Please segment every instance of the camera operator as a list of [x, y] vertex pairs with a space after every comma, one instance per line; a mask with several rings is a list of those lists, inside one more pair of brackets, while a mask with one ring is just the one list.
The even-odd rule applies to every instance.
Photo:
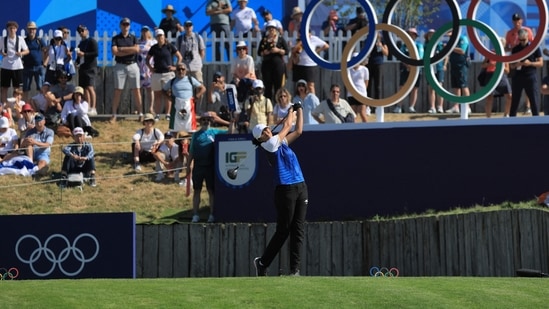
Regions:
[[[212, 84], [208, 89], [208, 102], [207, 111], [215, 112], [218, 117], [213, 117], [213, 126], [229, 126], [234, 119], [238, 119], [238, 115], [240, 112], [240, 108], [237, 99], [237, 90], [235, 85], [225, 83], [225, 76], [220, 72], [214, 73]], [[228, 98], [229, 92], [226, 91], [231, 87], [233, 94], [233, 101], [235, 105], [235, 111], [231, 113], [229, 106]]]

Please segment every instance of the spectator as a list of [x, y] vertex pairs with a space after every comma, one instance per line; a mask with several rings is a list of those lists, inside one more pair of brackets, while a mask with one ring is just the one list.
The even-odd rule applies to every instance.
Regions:
[[[510, 111], [510, 117], [515, 117], [516, 115], [522, 92], [524, 90], [531, 103], [532, 115], [535, 116], [539, 116], [538, 107], [539, 106], [540, 90], [537, 68], [543, 68], [543, 60], [540, 48], [536, 48], [530, 55], [518, 62], [511, 63], [509, 68], [515, 69], [515, 73], [512, 78], [512, 101]], [[524, 29], [520, 29], [518, 32], [519, 44], [512, 49], [511, 53], [515, 54], [528, 47], [530, 44], [528, 37], [528, 31]]]
[[273, 115], [274, 123], [280, 123], [287, 115], [292, 105], [291, 101], [291, 95], [288, 90], [284, 88], [280, 88], [275, 95], [276, 99], [276, 103], [273, 109]]
[[0, 162], [2, 162], [6, 155], [15, 151], [19, 148], [19, 138], [16, 131], [12, 128], [10, 128], [9, 119], [2, 116], [0, 119]]
[[247, 6], [248, 0], [238, 0], [238, 7], [232, 12], [231, 19], [231, 28], [233, 29], [236, 36], [242, 38], [246, 38], [254, 32], [260, 32], [259, 23], [256, 16], [255, 11]]
[[[422, 74], [420, 69], [417, 80], [409, 96], [409, 102], [408, 113], [416, 113], [415, 106], [417, 102], [418, 94], [422, 78]], [[406, 31], [414, 41], [417, 48], [419, 60], [423, 58], [424, 51], [424, 47], [422, 43], [418, 41], [418, 33], [416, 28], [410, 28]], [[410, 65], [400, 62], [400, 88], [404, 85], [409, 76]], [[408, 47], [403, 43], [400, 48], [401, 52], [408, 57], [410, 54]], [[393, 111], [395, 113], [402, 113], [402, 101], [397, 103]]]
[[34, 111], [44, 113], [49, 106], [51, 102], [48, 101], [49, 95], [47, 94], [51, 94], [50, 90], [50, 86], [51, 86], [49, 82], [44, 82], [41, 88], [39, 93], [32, 97], [30, 103]]
[[16, 121], [21, 118], [21, 109], [25, 103], [22, 99], [23, 95], [23, 92], [21, 88], [15, 88], [13, 91], [14, 98], [8, 98], [7, 101], [7, 105], [11, 112], [12, 117], [13, 121]]
[[545, 116], [549, 116], [549, 75], [546, 75], [542, 80], [541, 85], [541, 89], [540, 91], [543, 96], [543, 111]]
[[[215, 72], [213, 78], [212, 85], [208, 89], [208, 103], [207, 111], [209, 111], [213, 119], [212, 126], [230, 126], [234, 119], [238, 119], [238, 115], [240, 112], [240, 108], [237, 99], [237, 89], [235, 85], [225, 83], [225, 76], [220, 72]], [[229, 106], [228, 99], [229, 94], [226, 89], [232, 89], [233, 93], [234, 111], [231, 111]]]
[[[485, 109], [486, 117], [490, 118], [492, 113], [493, 101], [495, 97], [500, 97], [505, 96], [504, 117], [509, 117], [512, 100], [511, 91], [511, 87], [507, 75], [510, 71], [509, 67], [509, 63], [503, 63], [504, 67], [504, 72], [498, 85], [492, 94], [487, 97], [485, 104]], [[486, 72], [486, 81], [488, 81], [492, 76], [496, 68], [496, 61], [493, 61], [486, 58], [483, 62], [481, 66]]]
[[80, 36], [81, 40], [76, 50], [77, 62], [79, 75], [78, 85], [84, 89], [84, 99], [90, 104], [89, 115], [93, 116], [97, 115], [96, 104], [95, 81], [95, 77], [97, 73], [98, 44], [96, 40], [90, 36], [88, 28], [83, 25], [79, 25], [76, 30]]
[[288, 33], [290, 37], [295, 37], [295, 33], [299, 33], [300, 30], [303, 13], [299, 6], [297, 6], [292, 9], [292, 13], [290, 17], [291, 19], [289, 22], [288, 29]]
[[[433, 87], [429, 86], [429, 104], [430, 108], [427, 112], [431, 114], [442, 113], [444, 112], [443, 106], [444, 98], [439, 95], [437, 103], [437, 96], [435, 91]], [[444, 82], [445, 77], [445, 73], [447, 69], [448, 57], [446, 57], [441, 61], [434, 66], [435, 72], [436, 81], [442, 86]], [[431, 40], [432, 36], [435, 32], [435, 29], [429, 29], [427, 33], [424, 36], [426, 44]], [[444, 47], [444, 43], [439, 41], [435, 48], [435, 54], [440, 53]]]
[[[193, 31], [193, 22], [189, 20], [185, 22], [185, 32], [178, 37], [177, 42], [177, 46], [185, 64], [189, 70], [187, 74], [197, 79], [200, 83], [204, 83], [202, 71], [203, 67], [203, 62], [205, 55], [205, 46], [203, 38], [197, 33]], [[200, 108], [201, 106], [200, 102], [195, 102]], [[201, 110], [201, 108], [196, 109]]]
[[65, 65], [72, 57], [70, 53], [69, 49], [63, 40], [63, 31], [59, 30], [54, 30], [54, 39], [51, 40], [48, 50], [44, 59], [44, 65], [46, 68], [45, 81], [49, 82], [52, 86], [53, 85], [57, 84], [58, 80], [57, 72], [61, 70], [65, 71]]
[[75, 174], [82, 173], [84, 177], [89, 179], [89, 185], [96, 188], [96, 169], [94, 155], [94, 149], [91, 143], [85, 140], [84, 130], [80, 127], [76, 127], [72, 132], [74, 142], [64, 147], [62, 151], [65, 156], [62, 163], [62, 170], [61, 172], [65, 179], [67, 179], [69, 174]]
[[[155, 32], [157, 43], [151, 47], [146, 57], [145, 62], [151, 72], [153, 71], [151, 87], [154, 94], [154, 110], [158, 121], [160, 113], [162, 113], [163, 100], [166, 100], [166, 120], [170, 121], [169, 111], [170, 113], [172, 101], [170, 97], [165, 97], [162, 92], [164, 85], [172, 80], [175, 76], [174, 72], [176, 67], [173, 63], [174, 55], [177, 59], [177, 63], [180, 63], [182, 59], [181, 55], [173, 45], [167, 42], [164, 31], [161, 29], [156, 29]], [[154, 60], [151, 62], [151, 58]]]
[[[141, 35], [138, 41], [139, 49], [140, 50], [137, 57], [137, 61], [140, 72], [140, 87], [145, 90], [147, 100], [148, 100], [149, 111], [154, 114], [154, 106], [153, 108], [154, 97], [151, 86], [151, 81], [152, 73], [149, 68], [146, 62], [146, 59], [149, 49], [158, 42], [154, 39], [148, 26], [143, 26], [141, 30]], [[144, 110], [147, 110], [146, 106]]]
[[186, 168], [189, 175], [192, 169], [193, 199], [193, 213], [192, 222], [195, 223], [199, 222], [200, 218], [198, 213], [200, 204], [200, 197], [203, 184], [205, 180], [209, 199], [210, 213], [207, 222], [212, 224], [215, 220], [213, 215], [214, 209], [214, 197], [215, 163], [214, 143], [216, 135], [221, 134], [232, 133], [232, 128], [229, 128], [230, 132], [227, 130], [223, 130], [209, 127], [213, 119], [208, 111], [200, 117], [200, 129], [193, 134], [190, 145], [189, 157]]
[[255, 65], [254, 60], [252, 56], [248, 55], [248, 48], [245, 41], [238, 41], [236, 48], [237, 56], [231, 60], [231, 66], [230, 71], [233, 79], [232, 84], [239, 85], [241, 79], [256, 79], [255, 70]]
[[76, 87], [71, 100], [67, 101], [64, 105], [61, 114], [61, 122], [71, 130], [71, 131], [78, 127], [83, 128], [86, 133], [90, 136], [95, 137], [99, 137], [99, 132], [92, 127], [88, 114], [89, 107], [89, 103], [83, 100], [84, 90], [81, 86]]
[[36, 85], [36, 89], [38, 92], [41, 88], [45, 78], [45, 69], [43, 65], [43, 61], [44, 55], [47, 51], [47, 46], [45, 40], [36, 36], [37, 30], [37, 24], [33, 21], [29, 21], [27, 24], [27, 34], [25, 41], [30, 52], [22, 58], [23, 62], [23, 82], [24, 100], [30, 103], [30, 96], [29, 92], [31, 88], [32, 81], [34, 80]]
[[283, 34], [283, 27], [280, 21], [276, 19], [273, 18], [272, 13], [270, 10], [266, 9], [264, 9], [261, 15], [263, 16], [264, 22], [263, 26], [261, 30], [264, 32], [266, 31], [266, 26], [271, 20], [276, 26], [276, 27], [281, 35]]
[[196, 122], [195, 101], [195, 97], [200, 99], [207, 89], [196, 79], [186, 74], [187, 67], [184, 62], [177, 64], [176, 77], [169, 82], [165, 84], [163, 89], [168, 96], [172, 98], [173, 103], [170, 112], [169, 130], [176, 132], [180, 131], [193, 132], [196, 128]]
[[[355, 88], [363, 97], [367, 97], [367, 89], [369, 81], [369, 72], [366, 66], [365, 67], [361, 62], [353, 67], [348, 69], [349, 75], [353, 84]], [[360, 101], [353, 97], [351, 93], [348, 93], [347, 99], [351, 107], [356, 114], [360, 115], [362, 122], [367, 122], [367, 116], [366, 105], [362, 104]], [[352, 57], [356, 57], [359, 53], [353, 53]]]
[[167, 16], [161, 19], [158, 29], [162, 29], [166, 36], [168, 36], [172, 39], [177, 37], [177, 32], [182, 32], [183, 28], [179, 20], [174, 16], [173, 16], [176, 12], [172, 5], [169, 4], [161, 11]]
[[[291, 52], [291, 59], [288, 63], [292, 70], [292, 81], [296, 82], [299, 80], [307, 80], [308, 92], [315, 94], [316, 92], [314, 79], [320, 75], [317, 63], [309, 56], [307, 52], [304, 52], [299, 32]], [[329, 44], [318, 37], [309, 32], [309, 43], [311, 48], [318, 54], [328, 49], [329, 48]]]
[[[67, 82], [68, 80], [68, 76], [67, 72], [63, 71], [59, 71], [56, 75], [58, 76], [58, 83], [51, 87], [51, 92], [55, 97], [56, 102], [60, 104], [61, 108], [64, 106], [65, 102], [72, 99], [75, 88], [73, 84]], [[48, 115], [46, 115], [46, 124], [49, 125]]]
[[253, 83], [254, 95], [250, 96], [245, 105], [246, 114], [248, 115], [249, 119], [249, 123], [248, 127], [254, 127], [258, 124], [262, 124], [269, 125], [273, 123], [272, 117], [273, 107], [271, 100], [264, 95], [264, 86], [262, 80], [256, 79]]
[[381, 32], [377, 32], [375, 46], [369, 56], [366, 67], [367, 67], [369, 71], [370, 79], [368, 85], [367, 93], [369, 93], [370, 97], [374, 99], [380, 99], [382, 94], [381, 85], [383, 77], [383, 73], [382, 66], [384, 62], [384, 57], [389, 55], [388, 47], [383, 40]]
[[140, 90], [140, 75], [139, 68], [136, 63], [137, 59], [137, 55], [140, 51], [137, 42], [137, 38], [129, 32], [130, 28], [130, 19], [126, 17], [120, 21], [121, 33], [113, 37], [111, 48], [112, 53], [115, 57], [116, 64], [114, 67], [114, 94], [112, 100], [112, 116], [110, 120], [111, 123], [116, 122], [116, 115], [120, 101], [121, 94], [127, 80], [135, 99], [136, 108], [139, 115], [139, 121], [143, 121], [143, 114]]
[[339, 18], [338, 14], [336, 10], [332, 9], [329, 13], [326, 20], [322, 23], [321, 27], [325, 37], [332, 35], [336, 36], [337, 35], [339, 31], [345, 31], [343, 23], [339, 20]]
[[[312, 115], [318, 123], [335, 123], [354, 122], [354, 118], [357, 118], [355, 113], [347, 101], [339, 98], [340, 92], [340, 88], [338, 84], [333, 84], [330, 88], [330, 98], [325, 100], [321, 101], [319, 106], [318, 106], [313, 110]], [[322, 115], [322, 118], [319, 116]]]
[[301, 102], [303, 111], [303, 118], [304, 124], [319, 124], [314, 118], [311, 113], [320, 103], [318, 98], [315, 94], [308, 91], [307, 82], [304, 80], [298, 80], [295, 87], [295, 94], [292, 102]]
[[35, 118], [34, 120], [35, 113], [32, 106], [28, 103], [23, 106], [22, 111], [22, 119], [21, 117], [18, 121], [19, 136], [24, 137], [27, 131], [35, 127]]
[[345, 25], [344, 31], [351, 31], [352, 35], [353, 35], [360, 29], [369, 25], [366, 19], [366, 14], [363, 7], [362, 6], [358, 6], [357, 8], [356, 6], [356, 17], [350, 20], [346, 26]]
[[0, 101], [5, 101], [8, 97], [8, 90], [10, 86], [14, 88], [22, 86], [23, 82], [23, 70], [24, 68], [22, 58], [30, 52], [24, 38], [17, 35], [18, 25], [16, 21], [8, 21], [6, 25], [7, 32], [7, 36], [0, 40], [0, 47], [2, 58], [0, 78], [1, 93]]
[[50, 162], [51, 146], [54, 140], [54, 131], [46, 126], [45, 116], [39, 113], [35, 115], [35, 127], [27, 131], [24, 138], [21, 143], [21, 148], [25, 149], [27, 156], [38, 166], [37, 176], [45, 176], [49, 169], [48, 165]]
[[262, 58], [261, 72], [263, 81], [265, 86], [265, 96], [270, 99], [272, 99], [274, 93], [284, 86], [283, 83], [285, 76], [285, 62], [284, 57], [289, 53], [289, 48], [285, 40], [276, 29], [274, 23], [270, 22], [267, 26], [267, 30], [260, 42], [258, 53]]
[[134, 161], [134, 171], [139, 172], [142, 170], [141, 163], [148, 163], [155, 162], [156, 160], [153, 154], [163, 142], [164, 138], [162, 131], [154, 127], [155, 123], [154, 117], [150, 112], [144, 115], [143, 128], [137, 130], [133, 137], [132, 150]]
[[[226, 0], [209, 0], [206, 9], [206, 15], [210, 17], [210, 22], [211, 30], [214, 34], [216, 38], [220, 38], [223, 33], [225, 38], [228, 38], [229, 34], [231, 31], [230, 19], [230, 15], [232, 11], [232, 6], [230, 1]], [[215, 44], [215, 61], [222, 61], [221, 52], [221, 44], [218, 40]], [[230, 59], [230, 45], [228, 41], [225, 41], [224, 45], [227, 59]]]
[[[470, 91], [468, 85], [468, 71], [470, 60], [468, 55], [469, 47], [469, 41], [465, 35], [461, 35], [458, 40], [456, 47], [451, 53], [449, 57], [451, 82], [451, 86], [453, 89], [454, 95], [459, 96], [470, 96]], [[445, 111], [448, 113], [460, 113], [459, 104], [456, 103], [452, 108]], [[470, 107], [468, 105], [468, 114], [470, 111]], [[447, 35], [451, 36], [451, 32]]]
[[179, 145], [175, 142], [175, 138], [174, 134], [170, 130], [164, 134], [164, 142], [160, 146], [156, 152], [152, 153], [156, 161], [156, 165], [155, 170], [157, 175], [155, 181], [158, 182], [162, 181], [164, 178], [164, 169], [170, 174], [174, 173], [174, 180], [177, 184], [181, 181], [179, 176], [181, 165], [181, 161], [179, 158]]

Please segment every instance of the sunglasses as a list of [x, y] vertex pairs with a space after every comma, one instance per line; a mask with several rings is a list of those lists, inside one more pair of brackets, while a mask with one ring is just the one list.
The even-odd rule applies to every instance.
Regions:
[[178, 71], [186, 71], [186, 68], [178, 67], [180, 68], [177, 68]]
[[240, 47], [235, 50], [239, 51], [246, 50], [246, 48], [242, 47]]
[[128, 26], [131, 24], [127, 23], [122, 23], [123, 26]]
[[340, 93], [340, 91], [338, 90], [333, 90], [330, 92], [335, 93]]
[[63, 34], [69, 34], [69, 32], [67, 31], [63, 31]]

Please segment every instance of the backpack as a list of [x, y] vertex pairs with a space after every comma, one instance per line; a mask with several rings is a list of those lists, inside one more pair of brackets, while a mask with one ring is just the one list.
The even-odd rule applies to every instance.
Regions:
[[[16, 35], [16, 40], [15, 47], [16, 51], [19, 51], [21, 47], [19, 43], [19, 37], [20, 36]], [[8, 36], [4, 36], [4, 53], [8, 54], [7, 53], [7, 48]]]
[[[159, 139], [159, 137], [157, 135], [157, 131], [154, 127], [153, 130], [153, 132], [155, 140], [158, 141]], [[144, 129], [141, 129], [140, 139], [140, 143], [142, 141], [144, 132]]]

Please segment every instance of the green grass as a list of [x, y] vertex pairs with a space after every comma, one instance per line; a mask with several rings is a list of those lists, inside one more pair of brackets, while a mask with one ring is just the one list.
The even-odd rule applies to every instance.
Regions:
[[1, 308], [541, 308], [547, 306], [547, 291], [549, 287], [549, 281], [537, 278], [482, 278], [460, 277], [385, 278], [362, 277], [270, 277], [266, 278], [228, 278], [105, 280], [101, 279], [79, 280], [46, 280], [4, 281], [0, 282]]

